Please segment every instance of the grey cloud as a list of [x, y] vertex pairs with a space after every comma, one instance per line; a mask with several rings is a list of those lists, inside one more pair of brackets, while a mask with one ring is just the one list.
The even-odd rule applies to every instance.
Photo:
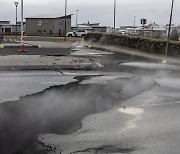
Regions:
[[[147, 18], [148, 22], [155, 22], [159, 24], [164, 24], [168, 23], [170, 10], [171, 0], [158, 0], [154, 1], [150, 0], [127, 0], [125, 1], [117, 0], [117, 26], [124, 25], [132, 25], [134, 16], [136, 16], [137, 24], [139, 24], [141, 17]], [[79, 10], [79, 23], [90, 21], [91, 22], [99, 22], [103, 25], [113, 25], [113, 4], [114, 0], [68, 0], [68, 13], [76, 14], [76, 10]], [[64, 14], [64, 0], [24, 0], [24, 16], [26, 17], [34, 15], [43, 14]], [[0, 20], [8, 20], [15, 21], [15, 11], [14, 0], [1, 0]], [[178, 17], [180, 8], [179, 10], [180, 2], [176, 0], [175, 1], [173, 20], [173, 23], [180, 24]], [[75, 24], [75, 14], [72, 20], [72, 24]], [[19, 13], [18, 17], [20, 17], [20, 5], [19, 8]]]

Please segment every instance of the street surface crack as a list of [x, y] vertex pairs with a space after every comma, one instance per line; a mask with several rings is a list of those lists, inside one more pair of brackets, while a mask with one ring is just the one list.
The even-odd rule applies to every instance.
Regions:
[[72, 154], [84, 152], [88, 152], [96, 154], [101, 153], [107, 154], [112, 153], [130, 153], [134, 151], [137, 151], [138, 149], [134, 147], [130, 148], [121, 148], [113, 146], [104, 146], [95, 148], [90, 148], [83, 150], [81, 150], [69, 153]]

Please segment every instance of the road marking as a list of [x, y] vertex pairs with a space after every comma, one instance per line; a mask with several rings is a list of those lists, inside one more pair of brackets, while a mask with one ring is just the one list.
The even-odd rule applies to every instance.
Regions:
[[4, 47], [4, 45], [0, 45], [0, 48], [3, 49]]
[[40, 45], [38, 45], [38, 48], [44, 48]]
[[142, 116], [141, 116], [144, 112], [145, 111], [141, 108], [130, 107], [126, 107], [118, 109], [119, 112], [127, 114], [133, 115], [136, 117], [131, 120], [127, 121], [127, 127], [126, 125], [125, 129], [131, 129], [136, 128], [137, 124], [136, 126], [137, 121], [141, 120], [142, 118]]
[[166, 64], [167, 62], [167, 60], [163, 60], [162, 63], [162, 64]]
[[123, 113], [134, 115], [142, 114], [144, 111], [144, 110], [138, 107], [137, 108], [133, 107], [129, 107], [125, 108], [121, 108], [117, 111], [119, 111]]

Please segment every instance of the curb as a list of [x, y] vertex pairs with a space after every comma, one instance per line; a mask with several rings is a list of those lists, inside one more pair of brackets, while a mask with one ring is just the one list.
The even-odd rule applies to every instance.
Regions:
[[[9, 45], [6, 45], [2, 44], [1, 46], [0, 44], [0, 49], [9, 48], [20, 48], [20, 45], [11, 45], [13, 46]], [[29, 46], [25, 45], [25, 48], [44, 48], [40, 45], [35, 46], [37, 45], [27, 45]]]
[[24, 66], [0, 66], [0, 71], [9, 71], [26, 70], [94, 70], [101, 69], [104, 67], [98, 63], [78, 63], [80, 64], [75, 64], [69, 65], [71, 64], [54, 65], [40, 65]]

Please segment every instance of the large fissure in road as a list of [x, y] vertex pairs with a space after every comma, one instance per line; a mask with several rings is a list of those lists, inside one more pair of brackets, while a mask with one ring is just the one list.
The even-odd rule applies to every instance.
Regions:
[[[87, 75], [87, 76], [76, 77], [77, 81], [65, 85], [52, 87], [40, 93], [20, 98], [19, 100], [15, 101], [5, 102], [0, 105], [0, 153], [5, 154], [13, 153], [18, 153], [18, 151], [24, 151], [24, 149], [30, 149], [27, 147], [32, 147], [34, 142], [36, 146], [36, 141], [38, 134], [44, 134], [48, 133], [57, 134], [67, 134], [73, 131], [71, 128], [76, 124], [80, 122], [83, 118], [91, 114], [105, 111], [120, 104], [125, 100], [137, 95], [145, 91], [150, 89], [156, 85], [154, 79], [163, 75], [163, 73], [154, 70], [145, 70], [127, 66], [120, 66], [119, 56], [112, 60], [114, 63], [110, 66], [111, 60], [110, 62], [108, 61], [109, 57], [105, 57], [102, 62], [105, 67], [103, 71], [106, 71], [113, 76], [113, 73], [109, 71], [127, 72], [137, 74], [133, 76], [123, 77], [116, 78], [101, 84], [98, 84], [98, 82], [86, 82], [93, 77], [99, 77], [94, 75], [92, 76]], [[118, 75], [114, 73], [114, 76]], [[37, 145], [40, 146], [41, 144]]]
[[[108, 84], [104, 84], [90, 83], [82, 84], [83, 81], [87, 80], [92, 78], [92, 76], [82, 76], [80, 77], [76, 77], [77, 81], [65, 85], [52, 87], [40, 93], [20, 98], [18, 101], [7, 102], [0, 104], [0, 153], [7, 154], [18, 151], [22, 151], [31, 145], [36, 140], [38, 135], [47, 133], [62, 134], [66, 134], [72, 132], [68, 130], [78, 123], [85, 117], [91, 114], [105, 111], [119, 104], [126, 99], [154, 86], [154, 82], [152, 79], [147, 85], [147, 81], [143, 80], [139, 77], [125, 77], [113, 80], [108, 82]], [[136, 91], [130, 88], [137, 85], [144, 85], [144, 81], [146, 82], [146, 86], [140, 87], [140, 89], [136, 88]]]
[[[7, 154], [14, 152], [20, 151], [29, 146], [32, 142], [36, 140], [38, 134], [49, 133], [66, 134], [68, 129], [72, 127], [75, 124], [81, 121], [83, 117], [94, 113], [101, 112], [113, 107], [117, 102], [115, 96], [111, 93], [113, 88], [108, 85], [94, 84], [79, 84], [83, 79], [91, 77], [77, 77], [78, 81], [61, 86], [52, 87], [40, 93], [33, 95], [28, 96], [21, 98], [17, 101], [7, 102], [0, 104], [0, 153]], [[119, 92], [121, 88], [119, 88], [114, 90]], [[120, 101], [118, 97], [118, 104]]]

